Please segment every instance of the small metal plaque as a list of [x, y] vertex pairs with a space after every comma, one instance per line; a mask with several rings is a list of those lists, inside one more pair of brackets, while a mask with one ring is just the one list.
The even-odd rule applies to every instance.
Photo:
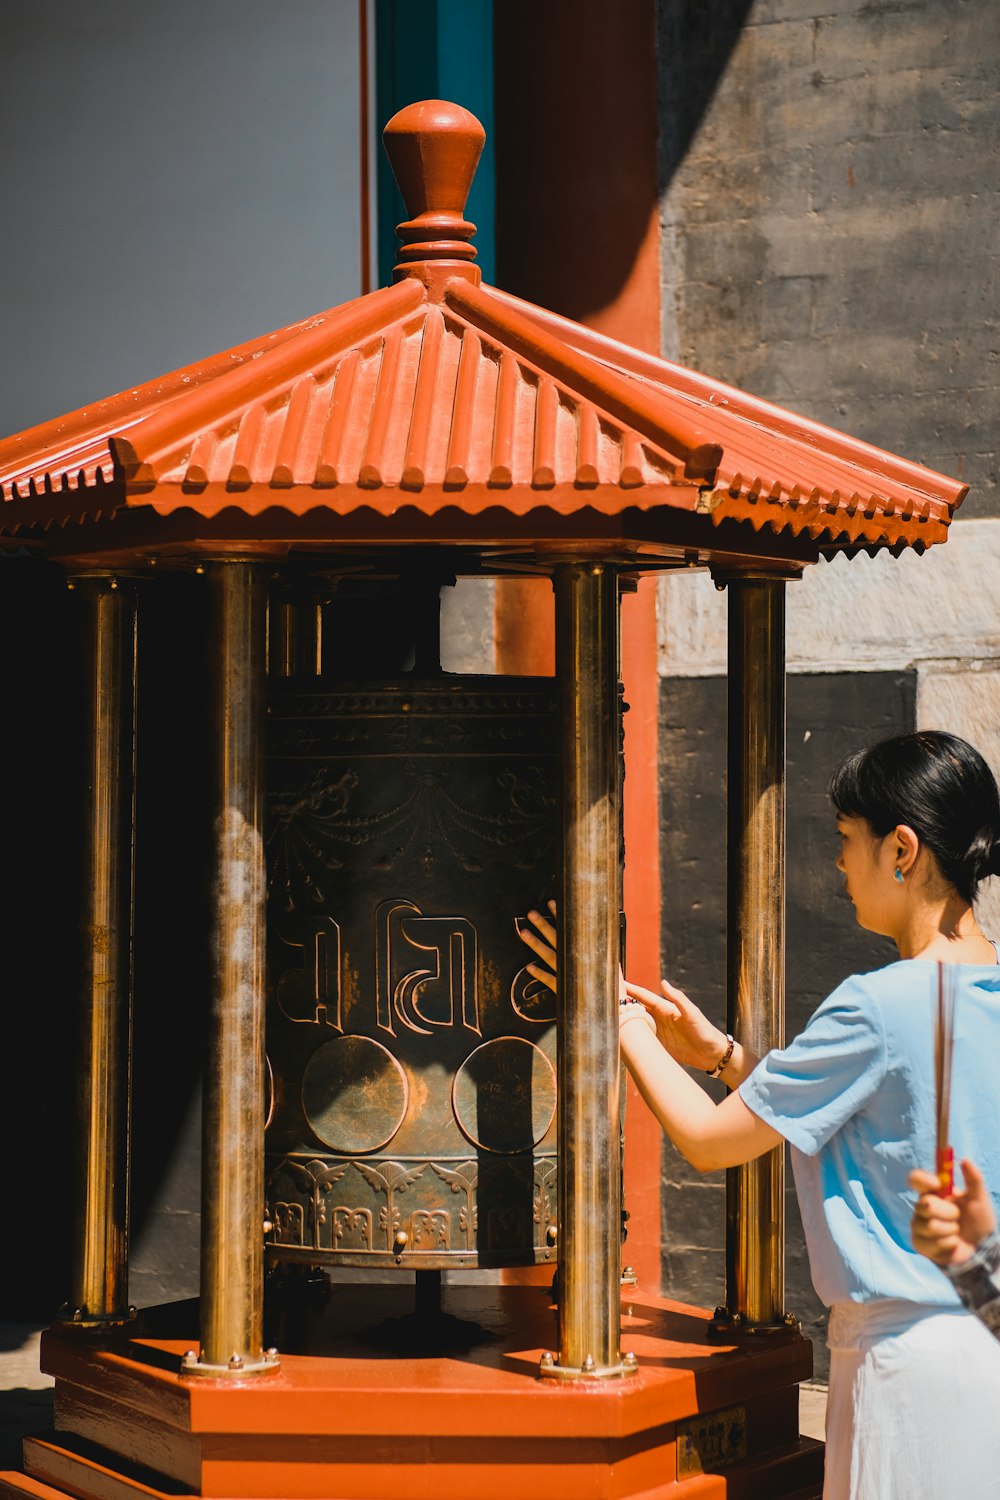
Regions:
[[695, 1475], [722, 1471], [747, 1458], [746, 1410], [743, 1405], [696, 1417], [676, 1426], [677, 1480]]

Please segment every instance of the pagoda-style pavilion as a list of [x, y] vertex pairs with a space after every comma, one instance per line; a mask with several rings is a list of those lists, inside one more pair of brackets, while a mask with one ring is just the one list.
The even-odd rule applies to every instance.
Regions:
[[[642, 571], [700, 567], [730, 592], [729, 982], [731, 1030], [760, 1053], [782, 1040], [784, 945], [784, 586], [821, 558], [942, 543], [965, 488], [924, 468], [609, 339], [481, 283], [464, 208], [484, 136], [476, 119], [455, 105], [427, 100], [390, 120], [384, 139], [408, 209], [393, 284], [0, 443], [0, 538], [58, 563], [84, 602], [90, 651], [89, 838], [82, 923], [90, 937], [84, 982], [73, 1282], [64, 1320], [45, 1337], [43, 1360], [57, 1378], [56, 1434], [26, 1444], [26, 1475], [0, 1479], [1, 1495], [381, 1496], [438, 1494], [444, 1471], [463, 1493], [636, 1496], [816, 1493], [816, 1447], [797, 1440], [795, 1383], [809, 1371], [809, 1348], [784, 1312], [781, 1152], [730, 1173], [728, 1306], [714, 1318], [621, 1288], [619, 1067], [615, 1007], [621, 908], [618, 622], [619, 595]], [[413, 589], [417, 674], [386, 687], [399, 726], [435, 673], [433, 598], [445, 577], [524, 573], [551, 577], [556, 605], [556, 696], [550, 713], [560, 933], [558, 1013], [539, 1019], [523, 995], [503, 1017], [477, 921], [455, 917], [430, 969], [373, 971], [382, 1011], [368, 1021], [346, 957], [328, 947], [307, 1002], [268, 1001], [265, 732], [270, 678], [322, 696], [322, 603], [342, 577], [403, 577]], [[200, 1332], [136, 1316], [127, 1295], [127, 1165], [133, 853], [134, 689], [143, 595], [171, 569], [205, 572], [213, 597], [215, 771], [212, 998], [205, 1077]], [[415, 1048], [450, 1026], [465, 1040], [449, 1057], [473, 1104], [449, 1084], [458, 1126], [479, 1154], [479, 1197], [493, 1156], [550, 1152], [558, 1185], [555, 1215], [490, 1244], [475, 1235], [474, 1178], [466, 1173], [464, 1241], [435, 1201], [393, 1219], [377, 1242], [375, 1207], [344, 1207], [340, 1235], [320, 1241], [321, 1178], [276, 1210], [264, 1131], [286, 1130], [276, 1154], [304, 1170], [328, 1148], [328, 1182], [397, 1150], [417, 1106]], [[264, 1263], [338, 1263], [360, 1266], [558, 1264], [558, 1316], [537, 1289], [461, 1288], [448, 1303], [493, 1339], [403, 1357], [363, 1349], [356, 1318], [330, 1316], [302, 1353], [264, 1349]], [[487, 1087], [496, 1090], [532, 1047], [526, 1098], [537, 1107], [554, 1052], [557, 1110], [499, 1147], [487, 1140], [472, 1053], [498, 1061]], [[376, 933], [432, 951], [422, 912], [388, 881], [376, 910]], [[265, 1008], [287, 1032], [296, 1074], [266, 1073]], [[331, 802], [328, 769], [323, 815], [355, 859], [362, 825]], [[511, 726], [530, 713], [510, 679], [497, 679]], [[335, 717], [328, 694], [286, 717]], [[499, 873], [493, 899], [517, 912], [520, 896]], [[352, 1289], [370, 1310], [384, 1288]], [[355, 694], [356, 724], [377, 710]], [[372, 1105], [355, 1135], [343, 1125]]]

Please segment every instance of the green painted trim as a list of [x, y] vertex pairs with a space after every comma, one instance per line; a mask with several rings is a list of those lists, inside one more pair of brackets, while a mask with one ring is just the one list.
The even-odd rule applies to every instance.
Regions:
[[[493, 58], [493, 0], [375, 0], [376, 108], [379, 129], [399, 109], [422, 98], [447, 98], [476, 113], [486, 131], [487, 140], [469, 199], [468, 216], [477, 226], [476, 245], [484, 280], [492, 283], [495, 278], [495, 190]], [[394, 227], [404, 216], [404, 207], [380, 143], [377, 171], [377, 248], [380, 285], [390, 281], [396, 246]]]
[[438, 70], [440, 97], [451, 99], [475, 113], [486, 130], [486, 142], [469, 198], [468, 217], [477, 225], [476, 244], [484, 281], [495, 283], [496, 177], [494, 143], [494, 95], [493, 0], [437, 0], [438, 20]]

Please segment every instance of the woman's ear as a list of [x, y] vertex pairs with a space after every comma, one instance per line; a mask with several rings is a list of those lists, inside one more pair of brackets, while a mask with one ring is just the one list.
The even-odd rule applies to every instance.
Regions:
[[910, 825], [900, 824], [893, 831], [895, 867], [901, 872], [904, 878], [912, 872], [920, 851], [920, 840]]

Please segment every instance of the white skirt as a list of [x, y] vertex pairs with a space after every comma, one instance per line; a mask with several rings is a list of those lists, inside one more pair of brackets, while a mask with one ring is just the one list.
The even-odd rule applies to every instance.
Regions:
[[827, 1451], [823, 1500], [913, 1500], [918, 1495], [940, 1500], [1000, 1500], [1000, 1342], [970, 1313], [882, 1299], [871, 1303], [837, 1303], [831, 1310], [828, 1339], [831, 1361], [826, 1427]]

